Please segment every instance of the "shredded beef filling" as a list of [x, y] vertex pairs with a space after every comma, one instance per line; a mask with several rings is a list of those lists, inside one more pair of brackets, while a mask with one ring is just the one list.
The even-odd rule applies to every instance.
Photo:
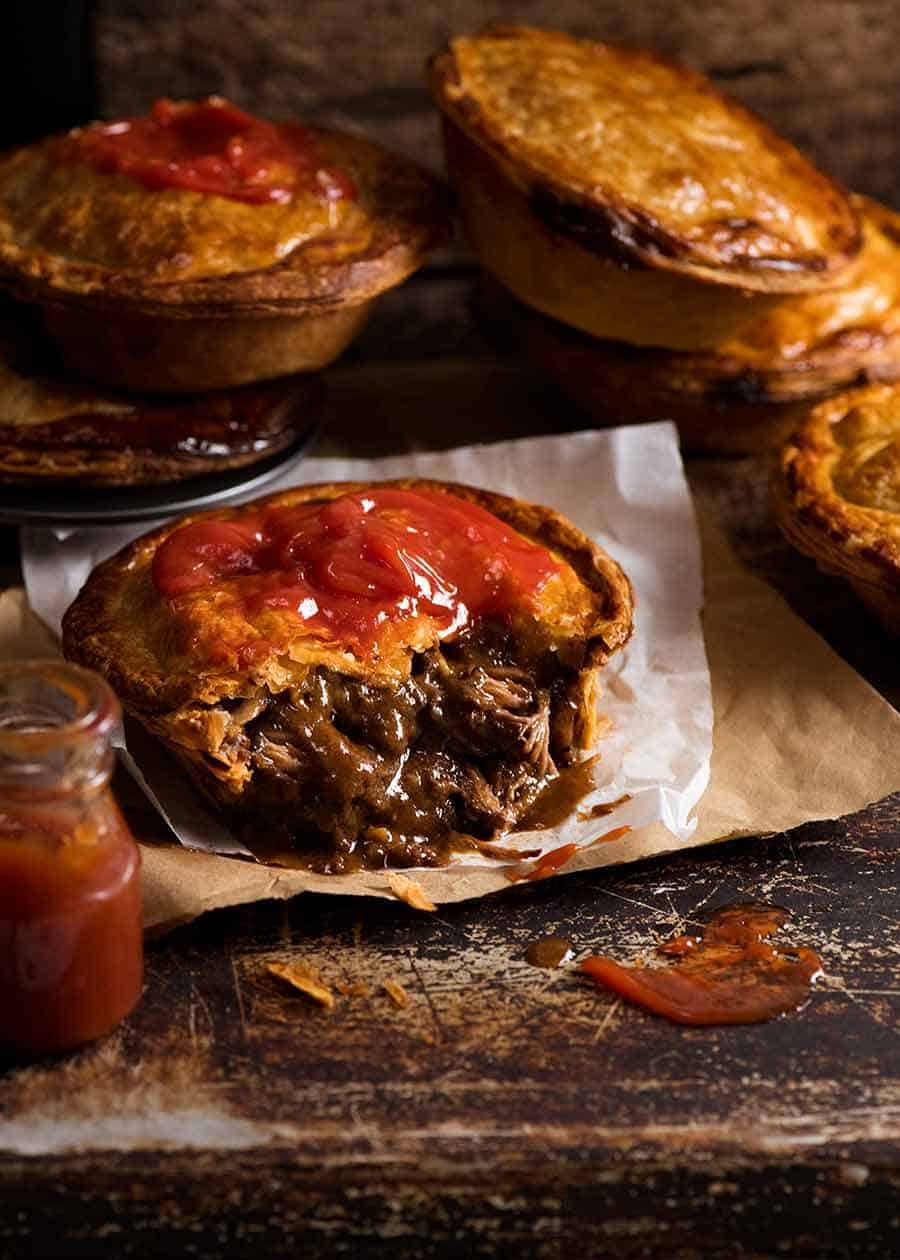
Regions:
[[244, 700], [233, 710], [231, 747], [222, 751], [247, 761], [252, 772], [242, 797], [242, 809], [279, 827], [291, 846], [309, 851], [312, 865], [332, 871], [366, 867], [435, 864], [446, 861], [454, 836], [467, 835], [487, 839], [511, 829], [561, 766], [571, 762], [576, 703], [577, 670], [553, 658], [528, 670], [504, 662], [501, 653], [465, 641], [417, 656], [412, 676], [399, 687], [375, 686], [322, 668], [313, 672], [302, 685], [265, 701]]

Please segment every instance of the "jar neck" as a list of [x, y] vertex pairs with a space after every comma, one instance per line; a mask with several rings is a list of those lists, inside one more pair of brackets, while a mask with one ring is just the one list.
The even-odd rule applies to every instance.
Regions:
[[24, 661], [0, 666], [0, 800], [45, 799], [98, 792], [107, 786], [113, 765], [112, 736], [121, 719], [117, 700], [104, 680], [90, 671], [59, 661]]

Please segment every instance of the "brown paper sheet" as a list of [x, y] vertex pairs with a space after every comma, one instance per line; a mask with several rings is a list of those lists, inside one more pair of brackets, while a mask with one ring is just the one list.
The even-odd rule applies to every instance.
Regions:
[[[564, 872], [603, 867], [739, 836], [780, 832], [805, 822], [848, 814], [900, 788], [900, 715], [798, 618], [774, 590], [739, 566], [716, 527], [701, 522], [706, 592], [704, 628], [712, 678], [715, 720], [711, 783], [698, 809], [698, 827], [688, 843], [679, 842], [661, 824], [637, 830], [619, 840], [577, 853]], [[330, 877], [258, 865], [240, 860], [185, 850], [180, 845], [142, 844], [146, 927], [159, 933], [216, 908], [270, 898], [287, 898], [304, 891], [394, 897], [383, 873]], [[0, 660], [21, 659], [56, 651], [54, 639], [27, 607], [22, 590], [0, 594]], [[416, 872], [415, 879], [438, 905], [482, 896], [510, 886], [504, 871], [470, 867]]]

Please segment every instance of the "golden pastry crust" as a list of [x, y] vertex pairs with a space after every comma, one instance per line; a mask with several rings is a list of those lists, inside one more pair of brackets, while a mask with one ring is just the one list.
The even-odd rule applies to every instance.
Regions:
[[0, 321], [0, 481], [12, 483], [126, 486], [176, 480], [250, 466], [290, 446], [317, 420], [324, 393], [319, 378], [310, 374], [193, 398], [158, 399], [100, 390], [63, 374], [49, 345], [28, 320], [29, 311], [16, 311]]
[[457, 38], [432, 62], [431, 81], [436, 101], [452, 125], [479, 148], [527, 198], [531, 210], [556, 235], [613, 260], [682, 273], [691, 278], [765, 293], [806, 292], [830, 286], [860, 248], [859, 224], [844, 192], [746, 109], [719, 94], [707, 79], [651, 53], [521, 26], [497, 26], [474, 36]]
[[250, 205], [228, 198], [177, 188], [150, 191], [135, 181], [54, 159], [55, 138], [12, 152], [0, 161], [0, 279], [30, 301], [73, 302], [129, 314], [163, 314], [172, 319], [243, 317], [254, 318], [360, 304], [398, 283], [417, 267], [445, 230], [443, 195], [437, 183], [418, 168], [364, 140], [329, 131], [310, 130], [324, 160], [348, 172], [359, 188], [359, 197], [326, 204], [310, 193], [298, 194], [288, 205]]
[[[166, 538], [184, 525], [201, 520], [231, 521], [258, 507], [286, 507], [327, 500], [366, 489], [366, 483], [339, 482], [303, 486], [271, 495], [237, 508], [200, 513], [173, 521], [140, 538], [96, 568], [64, 619], [63, 635], [66, 654], [106, 676], [128, 709], [143, 719], [164, 714], [190, 702], [213, 703], [223, 696], [238, 695], [246, 680], [231, 667], [218, 666], [183, 656], [172, 636], [167, 605], [153, 587], [150, 570], [154, 555]], [[594, 665], [602, 665], [631, 635], [633, 605], [630, 584], [615, 561], [567, 519], [551, 509], [473, 487], [420, 479], [401, 479], [378, 483], [379, 487], [443, 491], [477, 504], [566, 562], [576, 578], [582, 624], [567, 624], [560, 605], [547, 622], [548, 633], [579, 636], [587, 645], [586, 658]], [[276, 692], [315, 666], [324, 663], [358, 674], [370, 674], [372, 665], [330, 652], [326, 644], [311, 639], [291, 617], [277, 647], [253, 665], [254, 678]], [[410, 645], [402, 644], [394, 658], [381, 661], [382, 682], [397, 681], [409, 668]], [[248, 633], [247, 623], [241, 623], [240, 633]]]
[[152, 315], [113, 315], [108, 311], [65, 306], [47, 307], [44, 312], [44, 327], [57, 346], [64, 364], [77, 375], [118, 388], [164, 394], [204, 393], [316, 371], [330, 363], [342, 352], [368, 319], [373, 303], [365, 302], [356, 305], [327, 308], [309, 314], [260, 317], [171, 319]]
[[772, 502], [778, 524], [789, 541], [827, 572], [845, 578], [891, 630], [900, 633], [900, 386], [874, 385], [835, 396], [813, 408], [782, 449], [772, 479]]
[[814, 402], [844, 388], [900, 378], [900, 214], [862, 197], [853, 197], [865, 227], [865, 246], [846, 284], [825, 293], [781, 298], [777, 305], [712, 351], [676, 352], [593, 338], [527, 308], [491, 281], [482, 281], [476, 309], [504, 343], [517, 345], [558, 383], [561, 389], [600, 424], [641, 423], [667, 417], [677, 422], [684, 450], [732, 455], [766, 451], [784, 439]]

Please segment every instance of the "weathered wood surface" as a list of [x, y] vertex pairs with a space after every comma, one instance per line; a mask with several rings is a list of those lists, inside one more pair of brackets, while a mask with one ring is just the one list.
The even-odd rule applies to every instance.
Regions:
[[[328, 1256], [561, 1256], [577, 1245], [587, 1254], [632, 1257], [884, 1257], [896, 1255], [900, 1135], [896, 883], [900, 811], [895, 803], [848, 822], [625, 869], [562, 879], [425, 917], [398, 906], [314, 897], [213, 915], [150, 948], [146, 1000], [119, 1035], [62, 1063], [8, 1072], [0, 1083], [0, 1253], [54, 1256]], [[537, 971], [522, 960], [527, 943], [548, 932], [568, 936], [580, 955], [600, 947], [628, 957], [649, 954], [656, 939], [699, 922], [712, 907], [745, 897], [767, 897], [792, 909], [794, 939], [817, 944], [829, 976], [805, 1012], [767, 1025], [714, 1030], [680, 1029], [620, 1005], [571, 970]], [[369, 996], [344, 997], [330, 1014], [287, 990], [264, 972], [268, 960], [312, 963], [331, 984], [366, 984]], [[403, 983], [410, 1003], [399, 1010], [380, 988], [386, 978]]]
[[[99, 1257], [356, 1255], [425, 1257], [602, 1255], [684, 1260], [694, 1257], [883, 1258], [900, 1254], [900, 909], [896, 891], [900, 842], [900, 796], [849, 819], [622, 869], [567, 877], [423, 916], [400, 905], [314, 897], [217, 913], [149, 947], [146, 999], [121, 1031], [92, 1048], [49, 1064], [5, 1066], [0, 1077], [0, 1256]], [[465, 277], [435, 275], [388, 299], [360, 345], [330, 376], [331, 404], [324, 440], [335, 448], [375, 453], [578, 427], [582, 419], [521, 364], [492, 357], [467, 321]], [[579, 957], [598, 949], [624, 959], [650, 956], [654, 943], [723, 904], [745, 898], [768, 898], [791, 909], [793, 939], [820, 949], [828, 975], [804, 1012], [758, 1027], [687, 1031], [606, 998], [572, 969], [539, 972], [523, 961], [525, 946], [547, 932], [570, 937]], [[724, 523], [743, 558], [786, 590], [799, 608], [887, 694], [900, 698], [896, 648], [835, 583], [785, 547], [767, 517], [764, 460], [707, 461], [690, 466], [697, 495]], [[265, 974], [270, 960], [303, 960], [334, 983], [368, 986], [368, 996], [343, 996], [330, 1014]], [[380, 988], [387, 978], [402, 982], [411, 1000], [400, 1010]]]
[[700, 68], [771, 121], [847, 184], [900, 205], [900, 95], [897, 91], [896, 49], [900, 40], [900, 8], [891, 0], [833, 0], [788, 4], [773, 0], [695, 0], [603, 0], [520, 0], [515, 6], [485, 5], [479, 0], [365, 0], [293, 0], [210, 0], [197, 6], [180, 0], [96, 0], [97, 70], [102, 109], [111, 116], [142, 110], [153, 97], [222, 92], [249, 107], [276, 115], [303, 115], [331, 125], [358, 130], [432, 166], [440, 165], [437, 124], [422, 82], [424, 60], [456, 32], [476, 29], [489, 20], [527, 22], [614, 40], [649, 45]]
[[[896, 797], [851, 819], [624, 869], [563, 878], [427, 917], [398, 906], [315, 897], [216, 914], [150, 947], [145, 1001], [121, 1031], [97, 1046], [51, 1064], [4, 1066], [0, 1080], [0, 1256], [94, 1257], [403, 1255], [419, 1257], [612, 1255], [626, 1257], [888, 1257], [900, 1255], [900, 914], [896, 895], [900, 802]], [[304, 114], [364, 132], [437, 166], [436, 125], [421, 82], [421, 61], [452, 32], [504, 14], [467, 0], [438, 4], [210, 2], [98, 0], [97, 31], [101, 104], [111, 115], [141, 109], [152, 96], [222, 91], [261, 111]], [[900, 205], [900, 105], [895, 70], [900, 10], [887, 0], [809, 5], [645, 3], [521, 0], [514, 17], [654, 45], [710, 71], [848, 183]], [[583, 421], [518, 365], [488, 360], [465, 315], [465, 277], [430, 276], [388, 299], [361, 345], [332, 378], [331, 440], [371, 452], [576, 426]], [[627, 959], [648, 954], [657, 940], [728, 900], [766, 896], [792, 909], [794, 938], [821, 949], [828, 976], [804, 1013], [754, 1028], [682, 1030], [614, 1003], [571, 970], [537, 972], [522, 960], [527, 943], [550, 931]], [[699, 498], [724, 522], [741, 557], [783, 589], [798, 609], [895, 703], [900, 697], [897, 650], [836, 584], [787, 549], [768, 520], [762, 461], [696, 463], [690, 473]], [[302, 958], [333, 981], [366, 983], [371, 996], [344, 997], [330, 1015], [265, 976], [266, 960]], [[411, 1001], [402, 1011], [378, 987], [388, 977], [404, 983]], [[0, 574], [15, 578], [13, 536], [4, 534]], [[439, 357], [480, 355], [477, 374], [439, 361]], [[402, 360], [426, 355], [415, 372]]]

